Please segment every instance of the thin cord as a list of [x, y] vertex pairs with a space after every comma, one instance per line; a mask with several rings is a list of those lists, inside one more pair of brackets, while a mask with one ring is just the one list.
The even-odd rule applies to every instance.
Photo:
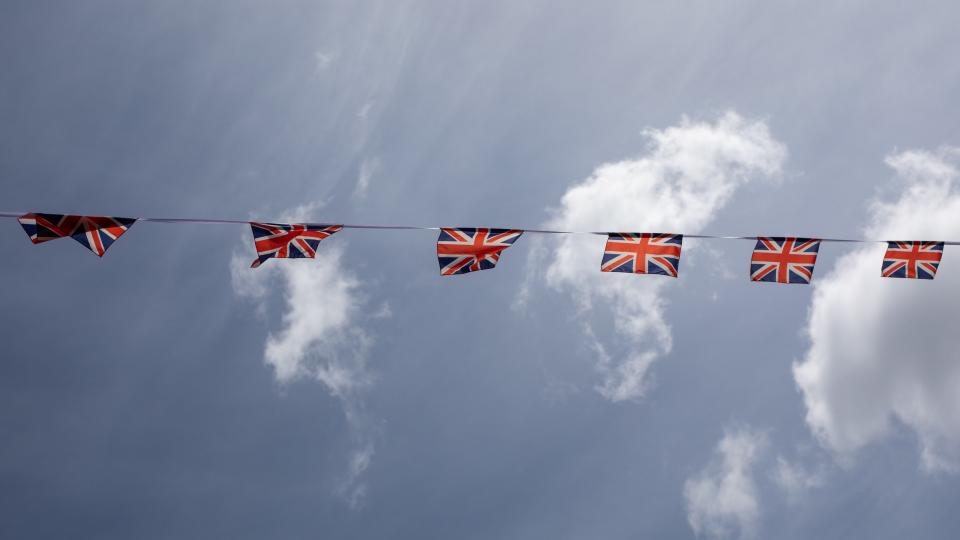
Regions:
[[[167, 218], [146, 217], [137, 219], [138, 221], [169, 224], [250, 224], [250, 220], [209, 219], [201, 218]], [[404, 230], [428, 230], [439, 231], [442, 227], [429, 227], [402, 225], [346, 224], [341, 224], [344, 229]], [[612, 231], [582, 231], [535, 229], [514, 229], [521, 230], [525, 233], [544, 234], [573, 234], [608, 235]], [[745, 240], [757, 240], [758, 236], [734, 236], [699, 234], [681, 235], [686, 238], [709, 239]], [[841, 243], [886, 243], [890, 240], [834, 238], [812, 238], [822, 242]], [[26, 212], [0, 212], [0, 218], [18, 218]], [[944, 245], [960, 245], [960, 241], [944, 241]], [[334, 223], [324, 223], [321, 225], [331, 225]], [[261, 223], [268, 223], [263, 221], [257, 221]], [[316, 223], [306, 223], [312, 225]]]

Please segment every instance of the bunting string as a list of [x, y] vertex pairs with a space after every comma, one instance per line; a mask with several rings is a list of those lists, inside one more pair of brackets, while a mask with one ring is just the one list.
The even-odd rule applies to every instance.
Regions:
[[137, 221], [167, 224], [212, 224], [247, 225], [251, 227], [258, 257], [251, 266], [255, 268], [271, 258], [314, 258], [321, 240], [344, 229], [401, 230], [423, 230], [438, 231], [437, 254], [442, 275], [455, 275], [494, 268], [505, 250], [524, 234], [573, 235], [589, 234], [607, 237], [600, 270], [604, 272], [622, 272], [638, 274], [656, 274], [678, 277], [682, 238], [756, 241], [751, 260], [751, 280], [781, 283], [810, 283], [821, 243], [887, 243], [881, 271], [883, 277], [918, 279], [934, 279], [945, 245], [960, 245], [960, 241], [899, 240], [746, 236], [665, 233], [590, 231], [539, 229], [429, 227], [406, 225], [303, 223], [291, 224], [225, 219], [144, 217], [139, 218], [15, 212], [0, 212], [1, 218], [16, 218], [34, 244], [70, 236], [102, 258], [107, 249]]
[[[171, 224], [224, 224], [247, 225], [253, 222], [272, 223], [278, 223], [278, 221], [259, 221], [226, 219], [192, 218], [142, 217], [137, 217], [136, 222], [149, 222]], [[410, 230], [425, 230], [440, 231], [443, 227], [400, 225], [358, 224], [341, 224], [342, 229]], [[525, 233], [542, 234], [577, 235], [581, 234], [607, 236], [611, 231], [585, 231], [538, 229], [518, 229]], [[742, 236], [699, 234], [682, 234], [686, 238], [733, 240], [757, 240], [759, 236]], [[818, 238], [821, 242], [834, 243], [886, 243], [890, 240], [869, 239], [838, 238]], [[0, 212], [0, 218], [19, 218], [28, 212]], [[960, 245], [960, 240], [956, 241], [941, 241], [945, 245]], [[317, 225], [323, 224], [327, 222], [304, 222], [308, 225]]]

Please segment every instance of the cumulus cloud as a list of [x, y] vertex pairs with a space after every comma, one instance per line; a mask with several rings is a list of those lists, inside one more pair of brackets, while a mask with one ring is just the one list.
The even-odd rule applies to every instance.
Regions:
[[[252, 300], [262, 314], [267, 314], [271, 292], [282, 291], [283, 301], [280, 329], [270, 329], [264, 345], [264, 362], [272, 368], [277, 381], [283, 385], [298, 380], [316, 380], [340, 401], [357, 447], [351, 459], [347, 476], [340, 490], [352, 508], [360, 505], [366, 489], [361, 476], [368, 467], [374, 453], [375, 426], [364, 409], [362, 394], [373, 382], [367, 363], [372, 337], [362, 324], [367, 318], [390, 317], [389, 307], [386, 303], [370, 317], [364, 315], [367, 301], [360, 292], [361, 281], [342, 265], [345, 246], [336, 235], [321, 244], [315, 259], [271, 260], [256, 269], [249, 268], [253, 253], [235, 254], [231, 263], [232, 284], [237, 295]], [[319, 204], [296, 208], [282, 216], [284, 222], [306, 221]], [[245, 238], [245, 245], [249, 246], [250, 239]]]
[[[590, 177], [567, 191], [548, 226], [561, 229], [696, 233], [706, 226], [729, 201], [740, 186], [760, 178], [773, 178], [779, 175], [787, 153], [784, 146], [773, 138], [763, 121], [746, 119], [732, 111], [711, 122], [695, 122], [684, 118], [678, 125], [662, 130], [648, 129], [643, 133], [648, 141], [647, 151], [640, 157], [599, 166]], [[649, 366], [660, 356], [669, 352], [672, 345], [670, 328], [664, 316], [665, 301], [662, 292], [670, 280], [656, 276], [645, 278], [622, 274], [599, 274], [597, 253], [602, 250], [603, 236], [569, 235], [555, 240], [545, 257], [551, 260], [546, 273], [547, 283], [554, 289], [568, 292], [579, 306], [581, 315], [591, 311], [598, 299], [611, 310], [617, 334], [626, 341], [627, 353], [614, 355], [595, 336], [588, 322], [586, 335], [597, 353], [597, 368], [603, 378], [597, 389], [604, 396], [615, 401], [637, 399], [644, 394]], [[529, 297], [529, 286], [524, 286], [517, 300], [521, 308]], [[685, 253], [692, 247], [686, 242]]]
[[[927, 472], [958, 471], [960, 456], [960, 365], [957, 361], [960, 339], [954, 323], [960, 316], [960, 271], [955, 251], [947, 247], [938, 276], [932, 281], [885, 279], [879, 275], [885, 245], [869, 245], [841, 257], [833, 271], [815, 282], [806, 330], [811, 344], [802, 359], [793, 366], [794, 377], [806, 403], [806, 422], [819, 440], [845, 462], [859, 448], [887, 436], [896, 422], [914, 432], [920, 445], [920, 467]], [[935, 152], [907, 151], [892, 154], [885, 159], [898, 178], [899, 194], [890, 201], [874, 201], [865, 233], [871, 238], [909, 240], [960, 239], [960, 193], [957, 189], [959, 150], [947, 148]]]
[[684, 488], [688, 521], [695, 534], [712, 538], [728, 538], [738, 535], [742, 538], [754, 537], [758, 528], [760, 509], [758, 498], [758, 490], [754, 477], [755, 466], [768, 444], [765, 434], [743, 427], [725, 431], [715, 449], [713, 458], [703, 470], [686, 481]]

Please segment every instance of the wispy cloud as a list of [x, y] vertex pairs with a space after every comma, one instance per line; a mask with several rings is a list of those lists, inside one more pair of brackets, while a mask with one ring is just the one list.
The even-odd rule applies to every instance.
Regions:
[[811, 469], [796, 461], [791, 461], [779, 455], [770, 475], [775, 484], [780, 488], [790, 502], [797, 502], [811, 489], [822, 486], [825, 480], [825, 474], [822, 468]]
[[[960, 465], [960, 404], [956, 390], [960, 381], [960, 365], [956, 362], [960, 339], [954, 323], [960, 316], [960, 272], [956, 272], [954, 251], [946, 250], [941, 271], [933, 282], [880, 278], [884, 245], [859, 248], [841, 258], [832, 272], [816, 282], [807, 324], [810, 346], [802, 360], [794, 364], [794, 377], [805, 398], [807, 423], [819, 439], [842, 458], [850, 458], [857, 449], [888, 434], [893, 417], [916, 433], [921, 448], [921, 467], [927, 471], [956, 471]], [[885, 161], [895, 171], [901, 187], [900, 196], [891, 202], [874, 201], [866, 234], [874, 238], [908, 240], [939, 240], [960, 238], [960, 195], [957, 191], [959, 150], [946, 148], [936, 152], [908, 151], [891, 154]]]
[[[739, 187], [756, 179], [778, 177], [786, 157], [786, 148], [773, 138], [763, 121], [746, 119], [729, 111], [712, 122], [696, 122], [684, 118], [679, 124], [662, 130], [649, 129], [643, 132], [648, 142], [647, 152], [638, 158], [600, 165], [590, 177], [567, 190], [549, 226], [561, 229], [696, 233], [706, 226], [729, 201]], [[570, 293], [587, 323], [585, 327], [597, 354], [597, 368], [603, 378], [597, 389], [602, 395], [614, 401], [637, 399], [645, 393], [648, 369], [656, 359], [670, 351], [672, 346], [671, 332], [664, 313], [666, 302], [662, 292], [670, 281], [659, 276], [601, 275], [597, 269], [604, 240], [601, 236], [571, 236], [556, 239], [527, 265], [532, 273], [547, 259], [546, 281], [553, 289]], [[611, 309], [616, 333], [627, 342], [627, 353], [614, 357], [595, 335], [586, 315], [594, 309]], [[528, 277], [516, 303], [519, 308], [528, 303], [530, 284], [538, 281]], [[595, 306], [595, 300], [602, 300], [603, 308]]]
[[349, 460], [347, 474], [339, 488], [339, 492], [344, 498], [351, 509], [358, 509], [363, 505], [367, 492], [367, 488], [366, 483], [362, 480], [365, 473], [371, 464], [375, 451], [373, 443], [368, 441], [367, 443], [352, 451]]
[[728, 538], [736, 536], [747, 538], [755, 536], [759, 525], [760, 507], [758, 499], [758, 490], [754, 477], [754, 470], [758, 461], [768, 445], [766, 435], [743, 426], [726, 431], [716, 446], [713, 457], [706, 467], [697, 474], [686, 481], [684, 488], [688, 521], [695, 534], [713, 538]]
[[314, 58], [316, 67], [318, 71], [325, 71], [332, 66], [339, 57], [339, 52], [334, 50], [319, 50], [314, 52]]
[[[352, 508], [362, 504], [366, 488], [362, 478], [374, 454], [375, 424], [364, 410], [363, 393], [374, 381], [367, 364], [373, 339], [362, 323], [367, 319], [362, 310], [368, 301], [360, 292], [363, 282], [342, 265], [345, 248], [341, 240], [335, 236], [322, 242], [315, 260], [271, 260], [255, 270], [248, 267], [253, 253], [235, 254], [231, 263], [232, 282], [236, 295], [253, 300], [262, 314], [266, 312], [270, 291], [282, 291], [283, 305], [280, 329], [270, 329], [264, 345], [264, 361], [273, 368], [276, 380], [283, 385], [299, 380], [315, 380], [340, 401], [357, 447], [352, 455], [344, 483], [340, 490]], [[310, 213], [321, 205], [313, 204], [286, 212], [282, 219], [288, 222], [307, 221]], [[390, 317], [389, 307], [384, 303], [375, 317]]]
[[358, 119], [362, 122], [366, 122], [369, 118], [376, 101], [370, 100], [364, 103], [360, 108], [356, 115]]
[[379, 158], [374, 157], [372, 158], [364, 158], [360, 164], [356, 185], [353, 194], [354, 199], [361, 199], [365, 198], [369, 189], [371, 180], [378, 171], [380, 167], [380, 162]]

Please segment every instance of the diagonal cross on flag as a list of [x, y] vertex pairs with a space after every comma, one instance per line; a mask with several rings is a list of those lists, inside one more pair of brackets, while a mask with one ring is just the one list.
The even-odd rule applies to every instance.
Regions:
[[601, 264], [601, 272], [622, 272], [640, 274], [656, 274], [677, 277], [682, 243], [682, 235], [657, 233], [609, 233]]
[[461, 274], [494, 268], [499, 260], [501, 252], [510, 247], [522, 234], [523, 230], [482, 228], [442, 228], [437, 243], [437, 253], [441, 274], [445, 276]]
[[882, 277], [917, 279], [934, 279], [943, 254], [944, 242], [916, 241], [889, 241], [882, 265]]
[[751, 258], [751, 281], [758, 281], [784, 283], [795, 283], [806, 284], [811, 281], [821, 240], [816, 239], [789, 237], [758, 237], [756, 246]]

